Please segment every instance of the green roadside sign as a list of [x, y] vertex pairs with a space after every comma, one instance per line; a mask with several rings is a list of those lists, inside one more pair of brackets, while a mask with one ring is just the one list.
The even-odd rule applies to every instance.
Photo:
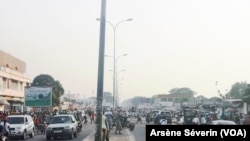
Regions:
[[29, 87], [25, 88], [25, 102], [24, 100], [25, 106], [34, 107], [51, 107], [52, 105], [52, 88], [50, 87]]

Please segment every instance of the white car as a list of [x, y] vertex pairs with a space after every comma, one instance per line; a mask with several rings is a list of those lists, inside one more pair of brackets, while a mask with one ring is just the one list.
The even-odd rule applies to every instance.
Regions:
[[52, 117], [51, 121], [47, 127], [46, 130], [46, 139], [49, 140], [50, 140], [52, 136], [54, 139], [58, 137], [68, 137], [69, 139], [73, 139], [73, 137], [77, 137], [77, 129], [78, 123], [74, 116], [74, 115], [67, 114], [63, 114], [61, 115], [57, 115], [53, 117]]
[[31, 116], [29, 115], [9, 115], [7, 118], [9, 125], [10, 123], [10, 129], [9, 127], [10, 132], [9, 136], [12, 137], [21, 137], [24, 141], [29, 134], [30, 138], [32, 138], [34, 137], [34, 133], [35, 127], [34, 122]]
[[211, 122], [210, 125], [236, 125], [236, 123], [232, 121], [228, 120], [215, 120]]

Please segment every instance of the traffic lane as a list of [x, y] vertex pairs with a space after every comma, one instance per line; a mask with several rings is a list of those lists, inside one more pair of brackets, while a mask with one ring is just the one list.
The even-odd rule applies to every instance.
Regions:
[[136, 124], [137, 119], [135, 118], [130, 118], [130, 122], [136, 123], [133, 131], [129, 131], [131, 130], [128, 131], [134, 136], [132, 137], [136, 140], [134, 141], [145, 141], [146, 139], [146, 123], [145, 118], [142, 118], [142, 123], [137, 123]]
[[[74, 141], [81, 141], [85, 138], [92, 132], [93, 132], [95, 128], [95, 124], [86, 124], [84, 125], [83, 126], [82, 130], [75, 139], [74, 137], [73, 140]], [[44, 135], [42, 135], [38, 134], [40, 135], [35, 135], [35, 137], [33, 138], [26, 137], [28, 138], [25, 140], [30, 141], [47, 141], [46, 138], [46, 136]], [[61, 138], [55, 140], [69, 141], [68, 140], [67, 138], [62, 138], [60, 139]], [[14, 140], [20, 140], [22, 139], [15, 138], [11, 138], [11, 141]], [[54, 139], [52, 138], [51, 140], [53, 141]]]

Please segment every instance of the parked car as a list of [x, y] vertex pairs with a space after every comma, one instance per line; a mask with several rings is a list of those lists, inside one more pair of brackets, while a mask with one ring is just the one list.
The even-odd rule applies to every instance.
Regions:
[[9, 127], [10, 132], [9, 136], [12, 138], [13, 137], [21, 137], [24, 141], [29, 134], [30, 138], [33, 138], [34, 136], [35, 127], [34, 122], [31, 116], [29, 115], [9, 115], [7, 118], [9, 125], [10, 123], [10, 129]]
[[215, 121], [211, 121], [211, 123], [208, 124], [210, 125], [236, 125], [236, 123], [232, 121], [228, 120], [214, 120]]
[[73, 137], [77, 137], [77, 129], [78, 123], [74, 116], [75, 115], [67, 114], [60, 114], [62, 115], [57, 115], [53, 117], [52, 117], [51, 121], [46, 129], [46, 139], [49, 140], [50, 140], [52, 136], [54, 139], [60, 137], [68, 137], [69, 139], [73, 139]]

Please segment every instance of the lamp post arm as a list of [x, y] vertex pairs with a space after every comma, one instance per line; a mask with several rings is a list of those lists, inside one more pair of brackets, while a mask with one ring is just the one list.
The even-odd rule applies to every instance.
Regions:
[[114, 39], [113, 43], [114, 45], [113, 63], [113, 108], [115, 109], [117, 105], [117, 102], [116, 104], [115, 100], [117, 97], [116, 90], [117, 92], [116, 87], [116, 78], [117, 80], [116, 76], [117, 78], [116, 73], [116, 69], [117, 65], [116, 62], [117, 64], [116, 53], [116, 30], [118, 26], [119, 25], [124, 22], [133, 20], [131, 19], [126, 19], [128, 20], [123, 20], [119, 22], [115, 25], [113, 25], [110, 21], [106, 20], [106, 21], [113, 29], [114, 37], [113, 37]]
[[119, 56], [115, 59], [116, 63], [121, 57], [127, 56], [125, 55], [121, 55]]
[[116, 30], [117, 26], [122, 23], [127, 21], [129, 20], [123, 20], [119, 22], [114, 26], [114, 30]]

